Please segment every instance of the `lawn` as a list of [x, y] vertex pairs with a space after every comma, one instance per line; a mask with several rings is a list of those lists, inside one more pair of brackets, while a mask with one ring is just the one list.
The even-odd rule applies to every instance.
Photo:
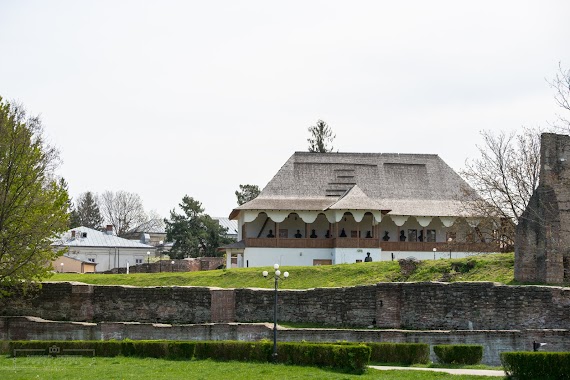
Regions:
[[227, 379], [235, 380], [256, 379], [303, 379], [344, 380], [357, 379], [368, 380], [372, 379], [401, 380], [407, 379], [412, 380], [469, 380], [498, 379], [495, 377], [467, 376], [450, 375], [442, 373], [417, 371], [381, 371], [369, 369], [364, 375], [352, 375], [318, 368], [254, 363], [201, 361], [172, 361], [148, 358], [144, 359], [122, 357], [108, 358], [98, 357], [94, 358], [66, 357], [53, 358], [43, 357], [29, 357], [13, 359], [5, 357], [0, 357], [0, 379], [5, 380], [27, 379], [48, 380], [56, 380], [67, 379], [80, 380], [95, 379], [99, 380], [112, 379], [160, 380], [187, 379], [210, 379], [214, 380]]
[[[339, 287], [374, 284], [380, 282], [411, 281], [489, 281], [510, 284], [514, 284], [514, 253], [490, 254], [461, 259], [443, 259], [432, 261], [422, 261], [411, 275], [405, 277], [400, 271], [399, 263], [395, 261], [302, 267], [282, 267], [282, 271], [290, 271], [290, 277], [279, 284], [281, 289], [304, 289], [320, 287]], [[238, 269], [193, 272], [167, 272], [148, 274], [65, 274], [56, 273], [48, 281], [78, 281], [93, 284], [110, 285], [157, 286], [208, 286], [226, 288], [272, 288], [273, 282], [262, 277], [261, 272], [272, 268], [242, 268]]]

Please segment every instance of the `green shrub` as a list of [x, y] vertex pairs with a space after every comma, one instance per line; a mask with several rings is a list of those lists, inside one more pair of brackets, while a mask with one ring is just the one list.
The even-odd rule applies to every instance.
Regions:
[[483, 352], [483, 347], [479, 345], [434, 345], [434, 351], [440, 363], [447, 364], [465, 364], [472, 365], [481, 363]]
[[500, 357], [503, 367], [509, 378], [513, 378], [519, 380], [532, 380], [536, 379], [547, 380], [559, 380], [570, 379], [570, 352], [502, 352]]
[[195, 355], [196, 359], [210, 359], [226, 361], [232, 360], [241, 361], [267, 362], [271, 360], [271, 355], [272, 345], [267, 342], [252, 342], [230, 341], [201, 341], [195, 343]]
[[366, 343], [371, 349], [371, 355], [370, 360], [374, 362], [389, 363], [395, 363], [407, 365], [416, 364], [425, 364], [429, 363], [430, 355], [429, 345], [421, 343]]
[[363, 373], [370, 360], [370, 347], [363, 344], [331, 344], [295, 343], [279, 343], [277, 349], [277, 361], [281, 363], [308, 366], [329, 367], [355, 373]]

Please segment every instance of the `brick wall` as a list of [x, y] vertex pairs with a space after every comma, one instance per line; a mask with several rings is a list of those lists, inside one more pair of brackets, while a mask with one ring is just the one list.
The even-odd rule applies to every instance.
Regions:
[[[49, 321], [30, 317], [0, 317], [0, 340], [108, 340], [112, 339], [153, 340], [226, 340], [257, 341], [263, 339], [272, 340], [272, 324], [243, 324], [239, 323], [217, 324], [182, 325], [135, 323], [78, 323]], [[426, 343], [431, 346], [438, 344], [479, 344], [483, 346], [483, 364], [500, 365], [499, 354], [506, 351], [530, 351], [534, 340], [548, 344], [548, 351], [570, 351], [570, 330], [559, 330], [443, 331], [386, 330], [367, 329], [361, 330], [313, 329], [278, 329], [278, 341], [336, 342], [341, 341], [364, 342]], [[432, 346], [431, 357], [432, 361], [436, 360]]]
[[570, 136], [546, 133], [541, 135], [541, 162], [539, 186], [534, 192], [526, 209], [519, 220], [516, 230], [515, 247], [515, 280], [525, 282], [558, 283], [570, 281]]
[[[535, 286], [509, 286], [490, 283], [431, 283], [380, 283], [376, 285], [341, 288], [326, 288], [302, 290], [280, 290], [278, 298], [278, 317], [281, 322], [314, 323], [330, 326], [366, 327], [372, 325], [383, 328], [477, 330], [521, 329], [570, 329], [570, 288]], [[37, 295], [27, 298], [18, 297], [0, 299], [0, 315], [25, 315], [60, 321], [106, 322], [197, 323], [218, 322], [271, 322], [273, 318], [274, 291], [270, 289], [224, 289], [200, 287], [144, 287], [88, 285], [80, 283], [45, 283]]]

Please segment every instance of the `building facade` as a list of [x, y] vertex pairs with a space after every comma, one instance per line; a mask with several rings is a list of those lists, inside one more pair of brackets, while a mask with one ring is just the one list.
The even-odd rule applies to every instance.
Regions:
[[410, 258], [423, 259], [462, 257], [483, 252], [498, 252], [498, 246], [492, 242], [495, 225], [483, 230], [483, 218], [467, 211], [465, 193], [469, 186], [438, 155], [418, 154], [324, 153], [295, 152], [256, 198], [233, 210], [229, 218], [237, 221], [239, 241], [226, 247], [228, 267], [252, 267], [272, 265], [277, 262], [283, 265], [321, 265]]

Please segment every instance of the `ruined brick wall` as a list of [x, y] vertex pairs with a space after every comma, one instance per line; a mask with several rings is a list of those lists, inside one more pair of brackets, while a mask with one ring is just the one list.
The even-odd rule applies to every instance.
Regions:
[[[140, 340], [225, 340], [258, 341], [262, 339], [272, 339], [272, 324], [244, 324], [238, 323], [216, 324], [180, 325], [140, 323], [79, 323], [47, 321], [42, 319], [30, 317], [0, 317], [0, 340], [121, 340], [125, 339]], [[431, 346], [438, 344], [478, 344], [483, 346], [483, 364], [500, 365], [499, 353], [511, 351], [530, 351], [533, 341], [547, 343], [548, 351], [570, 351], [570, 331], [558, 329], [554, 330], [446, 331], [390, 330], [364, 329], [359, 330], [335, 329], [289, 329], [279, 328], [278, 341], [336, 342], [340, 341], [361, 342], [425, 343]], [[436, 361], [432, 346], [431, 360]]]
[[539, 185], [532, 196], [526, 209], [518, 222], [515, 243], [515, 280], [523, 282], [557, 283], [570, 282], [570, 136], [546, 133], [541, 135], [541, 164]]
[[[365, 327], [370, 326], [385, 328], [467, 330], [472, 329], [570, 329], [570, 288], [539, 286], [509, 286], [490, 283], [431, 283], [380, 283], [376, 285], [341, 288], [326, 288], [302, 290], [280, 290], [278, 298], [278, 320], [282, 322], [311, 323], [333, 326]], [[79, 283], [45, 283], [37, 296], [27, 299], [19, 297], [0, 299], [0, 316], [30, 316], [62, 321], [99, 322], [196, 323], [223, 322], [273, 322], [274, 291], [270, 289], [225, 289], [198, 287], [143, 287], [90, 285]]]

